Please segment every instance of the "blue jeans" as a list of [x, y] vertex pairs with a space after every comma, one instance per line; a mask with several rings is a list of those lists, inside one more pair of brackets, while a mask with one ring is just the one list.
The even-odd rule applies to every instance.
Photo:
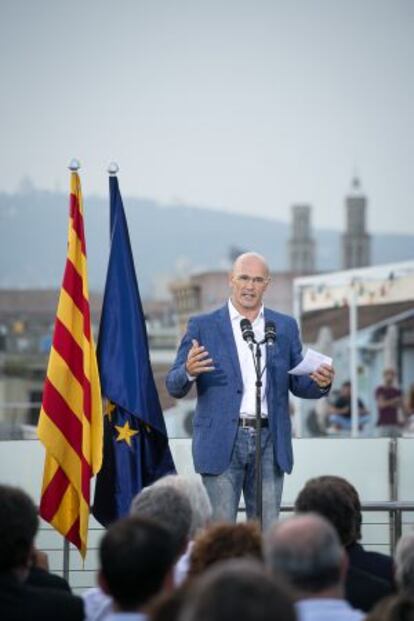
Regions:
[[[232, 453], [230, 465], [228, 469], [219, 475], [202, 475], [202, 479], [208, 493], [213, 509], [213, 520], [235, 522], [242, 490], [244, 496], [247, 518], [256, 519], [255, 461], [255, 451], [256, 433], [254, 429], [239, 427]], [[263, 495], [262, 508], [263, 527], [265, 531], [272, 523], [278, 519], [283, 486], [284, 474], [274, 462], [272, 439], [269, 428], [261, 428], [262, 476]]]

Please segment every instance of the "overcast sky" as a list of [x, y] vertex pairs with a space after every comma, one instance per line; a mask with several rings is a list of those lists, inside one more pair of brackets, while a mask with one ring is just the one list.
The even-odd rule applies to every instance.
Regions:
[[339, 229], [343, 227], [343, 201], [355, 169], [360, 174], [363, 188], [369, 198], [369, 230], [414, 233], [414, 1], [410, 0], [133, 0], [0, 0], [0, 167], [0, 190], [15, 191], [22, 177], [28, 174], [39, 188], [68, 188], [67, 163], [74, 155], [81, 160], [84, 193], [107, 194], [106, 164], [113, 158], [119, 162], [122, 194], [150, 197], [165, 202], [179, 202], [289, 220], [289, 205], [306, 201], [314, 206], [314, 225]]

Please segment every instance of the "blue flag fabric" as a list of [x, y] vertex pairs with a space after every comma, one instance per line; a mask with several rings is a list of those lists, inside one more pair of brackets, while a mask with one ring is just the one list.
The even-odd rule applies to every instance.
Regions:
[[97, 351], [104, 407], [104, 449], [103, 466], [97, 477], [93, 510], [94, 517], [104, 526], [127, 514], [133, 497], [143, 488], [166, 474], [175, 472], [162, 411], [151, 368], [146, 327], [135, 271], [126, 219], [117, 177], [110, 176], [110, 225], [111, 239], [110, 254], [99, 333]]

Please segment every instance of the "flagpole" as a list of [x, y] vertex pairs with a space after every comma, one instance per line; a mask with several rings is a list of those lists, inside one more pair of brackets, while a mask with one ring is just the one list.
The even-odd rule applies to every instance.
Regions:
[[[99, 329], [98, 348], [98, 363], [100, 374], [102, 395], [110, 402], [111, 416], [105, 416], [104, 454], [102, 468], [97, 474], [93, 507], [93, 516], [105, 527], [128, 512], [133, 497], [141, 491], [144, 482], [148, 485], [165, 475], [176, 472], [168, 442], [168, 437], [148, 353], [149, 348], [144, 316], [135, 269], [129, 233], [117, 176], [120, 167], [112, 160], [106, 167], [109, 182], [110, 216], [110, 246], [108, 267]], [[138, 381], [142, 377], [147, 377], [146, 383]]]
[[[63, 539], [63, 577], [69, 584], [70, 559], [70, 544], [68, 539], [65, 536]], [[68, 169], [73, 173], [78, 172], [81, 167], [80, 161], [74, 157], [68, 165]]]
[[[64, 537], [63, 550], [63, 576], [66, 581], [69, 582], [70, 556], [70, 545], [68, 540]], [[71, 172], [77, 172], [81, 167], [80, 161], [74, 157], [70, 162], [68, 167]]]
[[78, 159], [74, 158], [70, 161], [70, 162], [68, 167], [71, 172], [77, 172], [81, 167], [80, 161]]
[[69, 584], [70, 557], [70, 544], [68, 540], [64, 536], [63, 541], [63, 577]]

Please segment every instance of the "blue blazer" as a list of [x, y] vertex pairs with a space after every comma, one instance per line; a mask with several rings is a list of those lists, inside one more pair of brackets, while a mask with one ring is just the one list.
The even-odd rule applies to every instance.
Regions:
[[[194, 338], [207, 349], [214, 362], [215, 371], [200, 374], [196, 379], [197, 402], [193, 426], [193, 455], [195, 470], [202, 474], [220, 474], [229, 467], [231, 455], [237, 432], [243, 388], [240, 366], [227, 304], [211, 313], [194, 317], [189, 320], [187, 331], [180, 344], [175, 361], [166, 378], [167, 389], [172, 397], [181, 398], [187, 394], [192, 384], [187, 377], [185, 366], [188, 352]], [[268, 407], [269, 426], [272, 435], [275, 461], [283, 472], [291, 472], [293, 465], [291, 434], [291, 425], [288, 403], [288, 390], [298, 397], [316, 399], [325, 394], [309, 376], [292, 376], [287, 372], [302, 360], [301, 347], [297, 323], [292, 317], [264, 308], [265, 319], [275, 322], [277, 334], [275, 345], [267, 348], [267, 377], [266, 392]]]

